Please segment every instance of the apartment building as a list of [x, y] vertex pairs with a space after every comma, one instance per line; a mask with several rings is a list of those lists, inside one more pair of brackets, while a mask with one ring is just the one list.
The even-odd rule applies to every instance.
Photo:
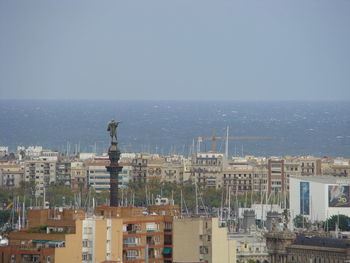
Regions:
[[148, 262], [161, 262], [168, 263], [172, 262], [172, 227], [173, 217], [169, 216], [144, 216], [142, 217], [135, 217], [123, 218], [123, 263], [129, 263], [144, 262], [145, 258], [148, 258]]
[[191, 177], [193, 181], [204, 187], [209, 188], [216, 188], [220, 186], [220, 176], [223, 168], [224, 154], [222, 153], [214, 153], [208, 152], [210, 153], [198, 153], [192, 156], [191, 163]]
[[[173, 217], [166, 215], [150, 215], [140, 207], [97, 207], [95, 210], [95, 215], [107, 218], [122, 218], [123, 222], [123, 225], [121, 229], [123, 236], [123, 254], [122, 259], [123, 263], [141, 263], [146, 262], [146, 257], [148, 262], [157, 262], [168, 263], [172, 262], [172, 257], [173, 243], [172, 239], [173, 231]], [[173, 211], [173, 207], [161, 206], [163, 211], [167, 214]], [[161, 211], [160, 214], [164, 214]]]
[[286, 191], [285, 167], [284, 165], [285, 161], [284, 160], [276, 159], [269, 159], [268, 162], [267, 166], [268, 172], [268, 194], [272, 193], [270, 192], [277, 193], [281, 193]]
[[122, 219], [114, 218], [107, 218], [93, 216], [88, 218], [83, 210], [28, 210], [28, 227], [17, 232], [11, 232], [9, 236], [9, 245], [4, 247], [0, 247], [0, 254], [1, 262], [46, 262], [44, 263], [75, 262], [100, 262], [113, 260], [121, 262], [122, 252], [122, 234], [120, 230], [122, 227]]
[[174, 244], [173, 259], [173, 263], [198, 262], [214, 263], [218, 262], [223, 263], [236, 263], [236, 246], [235, 241], [227, 239], [227, 227], [219, 227], [218, 218], [174, 218], [173, 236]]
[[44, 192], [44, 187], [56, 182], [56, 170], [57, 158], [43, 158], [35, 160], [26, 160], [25, 163], [24, 182], [32, 183], [35, 187], [35, 196], [42, 196]]
[[106, 166], [108, 166], [110, 162], [108, 158], [106, 157], [95, 157], [95, 158], [86, 163], [87, 175], [87, 180], [88, 186], [92, 188], [96, 191], [99, 192], [105, 190], [109, 190], [110, 188], [110, 175], [108, 171], [107, 170]]
[[57, 162], [56, 171], [56, 181], [59, 182], [64, 185], [70, 187], [71, 185], [71, 161], [67, 160], [60, 160]]
[[70, 184], [72, 189], [80, 189], [80, 187], [85, 188], [87, 187], [87, 171], [84, 162], [80, 161], [72, 161], [71, 163], [70, 174], [71, 184]]
[[239, 163], [231, 163], [225, 167], [225, 168], [221, 173], [221, 179], [222, 183], [218, 187], [227, 187], [231, 188], [231, 192], [237, 193], [241, 193], [250, 192], [253, 190], [254, 176], [254, 171], [253, 167], [246, 162], [241, 162]]
[[80, 262], [89, 263], [110, 262], [139, 263], [150, 262], [172, 263], [173, 239], [173, 216], [147, 215], [142, 208], [130, 207], [97, 207], [93, 215], [86, 215], [84, 210], [47, 210], [28, 210], [28, 226], [20, 231], [10, 233], [8, 246], [0, 247], [0, 256], [1, 262], [43, 262], [47, 263], [68, 262]]
[[300, 167], [301, 170], [300, 173], [301, 176], [319, 176], [322, 174], [321, 169], [321, 159], [314, 157], [310, 156], [306, 156], [304, 157], [300, 157], [298, 160]]
[[8, 148], [7, 146], [0, 146], [0, 158], [5, 156], [9, 153]]
[[131, 177], [133, 182], [138, 183], [145, 183], [147, 182], [148, 164], [150, 157], [149, 155], [139, 154], [132, 160], [132, 166]]
[[264, 164], [255, 164], [253, 168], [253, 191], [255, 192], [266, 193], [268, 190], [268, 170], [266, 165]]
[[157, 180], [160, 182], [174, 182], [179, 183], [183, 182], [184, 176], [184, 163], [183, 159], [179, 158], [178, 156], [174, 156], [160, 157], [158, 155], [140, 154], [136, 154], [135, 158], [132, 160], [131, 165], [130, 177], [133, 182], [137, 182], [144, 183], [150, 180]]
[[24, 166], [21, 164], [17, 162], [11, 161], [0, 161], [0, 186], [3, 187], [7, 188], [7, 189], [20, 187], [24, 179]]
[[161, 173], [161, 180], [162, 182], [179, 183], [183, 183], [184, 179], [184, 175], [185, 169], [183, 160], [178, 159], [176, 160], [168, 159], [162, 164]]
[[343, 159], [335, 159], [329, 166], [329, 172], [327, 175], [335, 176], [340, 177], [349, 177], [350, 175], [350, 167], [349, 160]]

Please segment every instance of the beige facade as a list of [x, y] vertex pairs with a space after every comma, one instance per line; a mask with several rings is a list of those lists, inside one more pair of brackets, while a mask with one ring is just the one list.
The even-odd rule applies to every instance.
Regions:
[[268, 188], [268, 170], [266, 166], [267, 165], [256, 164], [253, 169], [253, 176], [254, 174], [253, 183], [253, 191], [255, 192], [266, 193]]
[[306, 156], [299, 159], [299, 163], [301, 171], [300, 170], [300, 175], [303, 176], [320, 176], [321, 174], [321, 159], [310, 156]]
[[92, 187], [95, 191], [99, 192], [105, 190], [109, 190], [110, 186], [110, 175], [106, 168], [107, 165], [109, 165], [109, 159], [106, 157], [96, 158], [89, 160], [86, 164], [88, 181], [87, 182], [89, 187]]
[[223, 169], [224, 154], [220, 153], [214, 153], [209, 152], [205, 153], [198, 153], [192, 156], [191, 163], [191, 179], [195, 182], [204, 187], [209, 188], [216, 188], [221, 187], [220, 183], [221, 173]]
[[41, 160], [29, 160], [25, 161], [25, 169], [24, 178], [25, 182], [32, 183], [35, 185], [35, 195], [38, 196], [43, 195], [44, 191], [44, 188], [52, 183], [56, 182], [56, 167], [57, 161], [48, 159], [47, 160], [43, 159]]
[[86, 188], [87, 186], [87, 171], [84, 162], [80, 161], [73, 161], [71, 164], [71, 170], [70, 168], [71, 178], [71, 187], [74, 189], [78, 189], [81, 187]]
[[270, 159], [268, 162], [267, 166], [268, 172], [268, 194], [272, 193], [270, 192], [277, 193], [281, 193], [286, 191], [285, 171], [284, 160], [280, 160]]
[[184, 178], [184, 165], [182, 161], [167, 161], [163, 163], [161, 171], [161, 181], [163, 182], [178, 183], [182, 183]]
[[174, 247], [173, 260], [174, 263], [194, 262], [203, 262], [214, 263], [218, 262], [223, 263], [236, 263], [236, 248], [235, 241], [228, 240], [227, 235], [227, 228], [218, 227], [218, 218], [178, 218], [174, 219], [173, 240]]
[[223, 187], [228, 187], [232, 189], [232, 192], [237, 193], [235, 192], [240, 193], [251, 192], [253, 189], [254, 175], [254, 171], [253, 167], [245, 163], [246, 164], [237, 164], [228, 166], [225, 170], [221, 172], [221, 176], [222, 184], [219, 184]]
[[157, 155], [143, 154], [137, 154], [133, 160], [131, 164], [132, 168], [130, 174], [130, 179], [134, 182], [139, 182], [144, 183], [150, 180], [157, 180], [161, 182], [182, 183], [184, 179], [185, 168], [184, 159], [179, 156], [167, 156], [161, 157]]
[[0, 162], [0, 184], [2, 187], [9, 188], [13, 188], [20, 187], [24, 179], [24, 165], [20, 164], [16, 162], [11, 162], [8, 161], [4, 162]]
[[122, 227], [123, 223], [121, 218], [109, 218], [94, 216], [90, 217], [86, 217], [83, 210], [28, 210], [28, 227], [17, 232], [10, 233], [9, 238], [9, 245], [4, 247], [0, 247], [0, 262], [8, 263], [17, 262], [73, 263], [80, 262], [95, 262], [112, 261], [121, 262], [123, 248], [122, 244], [123, 238]]

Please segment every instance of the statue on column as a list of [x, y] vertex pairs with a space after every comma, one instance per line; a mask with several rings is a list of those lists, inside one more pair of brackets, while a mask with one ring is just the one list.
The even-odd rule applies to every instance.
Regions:
[[113, 143], [115, 137], [115, 141], [117, 141], [117, 128], [120, 122], [116, 122], [113, 120], [109, 122], [107, 130], [108, 131], [110, 132], [110, 135]]

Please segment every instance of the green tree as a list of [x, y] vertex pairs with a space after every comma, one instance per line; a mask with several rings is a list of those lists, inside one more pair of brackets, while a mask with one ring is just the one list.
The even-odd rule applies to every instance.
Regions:
[[340, 214], [341, 215], [334, 215], [330, 218], [325, 221], [324, 223], [324, 227], [329, 230], [335, 230], [337, 223], [341, 231], [350, 231], [350, 219], [348, 216]]
[[9, 210], [4, 210], [0, 211], [0, 227], [3, 227], [5, 223], [6, 224], [10, 219], [11, 215], [11, 211]]
[[307, 228], [308, 220], [305, 216], [301, 215], [298, 215], [293, 219], [293, 223], [296, 228]]

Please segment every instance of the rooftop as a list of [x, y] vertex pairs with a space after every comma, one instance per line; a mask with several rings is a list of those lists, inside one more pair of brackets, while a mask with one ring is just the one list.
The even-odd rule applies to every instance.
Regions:
[[322, 247], [341, 248], [346, 248], [346, 244], [344, 241], [344, 240], [332, 238], [328, 238], [313, 236], [312, 237], [306, 236], [298, 236], [294, 242], [294, 244], [299, 245], [313, 246]]
[[333, 176], [290, 176], [291, 179], [296, 179], [302, 181], [306, 181], [319, 183], [328, 184], [343, 184], [350, 185], [350, 178], [341, 178]]

